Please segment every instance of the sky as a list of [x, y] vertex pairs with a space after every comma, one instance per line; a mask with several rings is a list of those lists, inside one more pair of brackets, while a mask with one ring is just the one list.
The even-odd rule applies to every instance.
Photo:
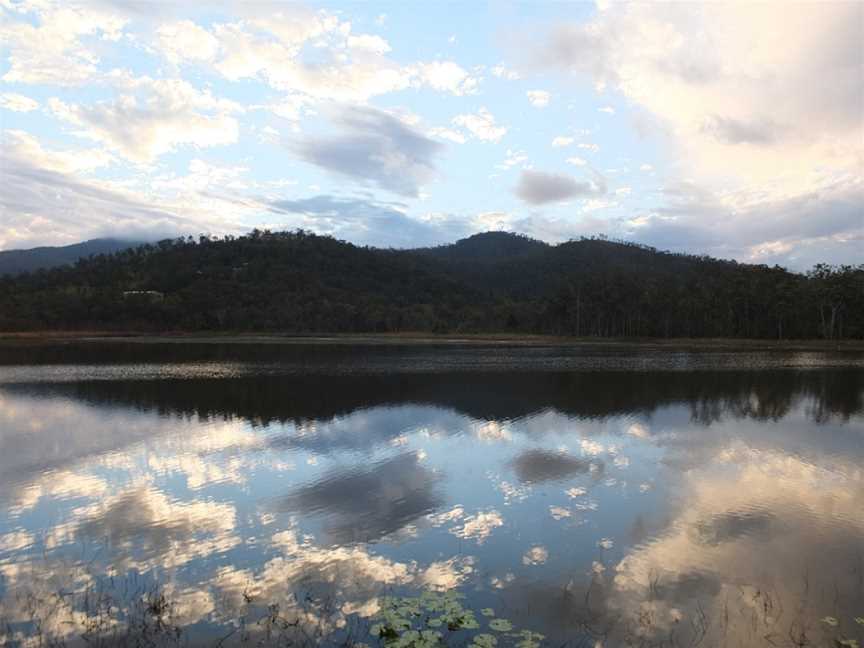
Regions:
[[0, 176], [0, 250], [72, 243], [95, 237], [152, 238], [246, 233], [252, 229], [306, 229], [364, 245], [410, 247], [443, 244], [486, 230], [517, 231], [552, 243], [597, 234], [667, 249], [803, 270], [818, 262], [863, 263], [864, 251], [864, 2], [772, 3], [365, 2], [339, 3], [189, 2], [0, 0], [0, 122], [2, 129]]

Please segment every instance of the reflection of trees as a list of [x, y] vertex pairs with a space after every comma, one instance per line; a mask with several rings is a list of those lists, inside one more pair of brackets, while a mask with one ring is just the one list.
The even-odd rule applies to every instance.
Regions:
[[582, 372], [519, 372], [345, 375], [265, 376], [217, 379], [97, 381], [5, 386], [6, 390], [67, 396], [97, 405], [118, 405], [166, 414], [197, 415], [206, 419], [239, 417], [256, 424], [326, 420], [358, 410], [382, 405], [421, 404], [450, 408], [477, 419], [494, 420], [519, 418], [550, 408], [579, 418], [597, 418], [636, 413], [649, 414], [659, 408], [674, 404], [689, 404], [693, 420], [707, 425], [728, 418], [779, 420], [798, 402], [806, 399], [812, 419], [819, 424], [834, 418], [844, 420], [864, 410], [864, 372], [853, 368], [801, 371]]

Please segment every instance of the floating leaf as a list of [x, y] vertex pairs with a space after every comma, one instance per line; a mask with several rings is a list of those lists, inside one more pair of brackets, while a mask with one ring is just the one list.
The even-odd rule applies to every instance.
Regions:
[[478, 648], [492, 648], [497, 645], [497, 639], [493, 635], [484, 633], [483, 634], [479, 634], [474, 637], [472, 645]]
[[521, 640], [515, 644], [517, 648], [538, 648], [541, 642], [545, 637], [544, 635], [527, 630], [523, 630], [519, 633]]
[[830, 616], [826, 616], [821, 619], [822, 622], [830, 626], [834, 627], [838, 626], [839, 623], [837, 618]]
[[855, 639], [841, 639], [836, 640], [837, 646], [844, 648], [859, 648], [859, 642]]
[[493, 630], [500, 632], [507, 632], [513, 629], [512, 623], [506, 619], [499, 618], [489, 621], [489, 627]]
[[864, 617], [855, 617], [854, 621], [858, 624], [860, 625], [864, 625]]
[[494, 609], [490, 608], [485, 608], [481, 609], [481, 611], [482, 616], [490, 617], [494, 617], [495, 615]]

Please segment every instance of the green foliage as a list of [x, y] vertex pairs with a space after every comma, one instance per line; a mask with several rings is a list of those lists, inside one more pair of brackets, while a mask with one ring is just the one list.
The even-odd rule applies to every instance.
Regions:
[[806, 276], [780, 269], [663, 252], [637, 245], [600, 239], [582, 239], [553, 246], [521, 236], [499, 232], [476, 235], [452, 245], [418, 250], [386, 250], [360, 247], [303, 231], [274, 233], [255, 230], [248, 236], [169, 240], [82, 259], [77, 265], [0, 278], [0, 330], [274, 331], [291, 333], [418, 332], [450, 333], [495, 332], [610, 337], [864, 338], [864, 267], [818, 265]]
[[[447, 637], [461, 631], [473, 631], [481, 628], [473, 611], [463, 606], [464, 596], [456, 591], [436, 592], [427, 590], [416, 596], [400, 597], [383, 597], [379, 602], [379, 609], [369, 633], [378, 638], [389, 648], [428, 648], [445, 645]], [[507, 644], [527, 648], [537, 648], [544, 635], [525, 630], [506, 635], [512, 640]], [[471, 637], [471, 646], [478, 648], [491, 648], [500, 644], [499, 638], [487, 632], [478, 632]], [[512, 623], [503, 619], [492, 619], [489, 623], [489, 628], [499, 633], [508, 633], [514, 629]], [[495, 616], [490, 607], [480, 611], [483, 616]]]

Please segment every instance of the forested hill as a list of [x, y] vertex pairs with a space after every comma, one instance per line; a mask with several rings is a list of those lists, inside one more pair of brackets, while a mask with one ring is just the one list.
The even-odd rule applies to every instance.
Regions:
[[303, 231], [276, 233], [254, 231], [248, 236], [170, 240], [83, 259], [71, 266], [0, 278], [0, 330], [272, 331], [297, 333], [382, 332], [497, 332], [600, 336], [796, 338], [864, 338], [864, 267], [818, 266], [805, 275], [781, 269], [665, 252], [642, 246], [593, 238], [552, 245], [502, 231], [479, 234], [447, 246], [409, 250], [363, 248]]
[[141, 241], [131, 241], [108, 238], [90, 240], [66, 246], [52, 247], [40, 247], [28, 249], [0, 251], [0, 275], [15, 274], [34, 271], [64, 265], [72, 264], [82, 258], [99, 254], [108, 254], [139, 245]]

